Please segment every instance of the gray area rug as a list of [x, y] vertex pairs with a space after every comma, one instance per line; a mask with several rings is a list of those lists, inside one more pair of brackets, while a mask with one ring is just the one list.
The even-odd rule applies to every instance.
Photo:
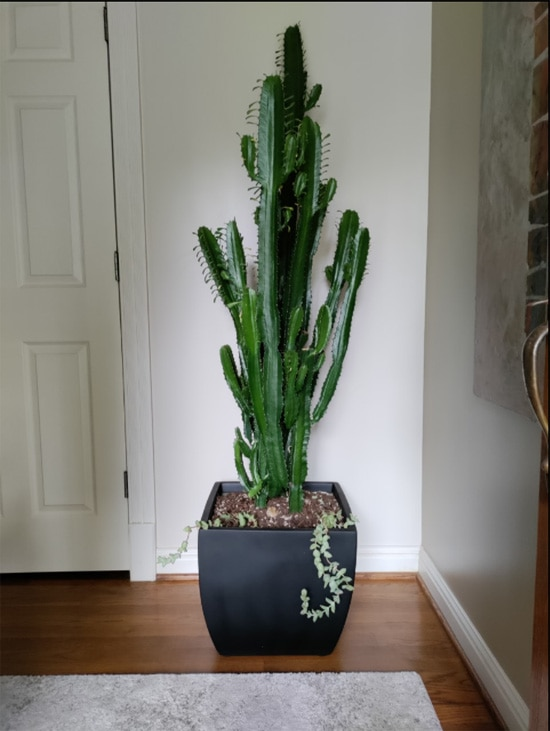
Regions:
[[131, 675], [9, 676], [0, 677], [1, 731], [336, 731], [441, 731], [441, 727], [420, 676], [414, 672], [334, 673], [306, 673], [181, 674]]

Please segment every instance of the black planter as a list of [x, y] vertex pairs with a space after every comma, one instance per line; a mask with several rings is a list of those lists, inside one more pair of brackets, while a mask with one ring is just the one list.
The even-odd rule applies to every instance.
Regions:
[[[306, 587], [311, 597], [311, 606], [316, 607], [325, 602], [325, 591], [317, 575], [310, 547], [312, 530], [243, 528], [213, 528], [198, 531], [199, 584], [202, 607], [209, 633], [218, 653], [222, 655], [327, 655], [334, 650], [345, 624], [353, 592], [344, 591], [335, 613], [314, 622], [301, 615], [301, 590]], [[355, 526], [330, 532], [332, 558], [345, 568], [352, 581], [355, 577], [357, 538]], [[350, 517], [350, 509], [339, 483], [305, 483], [305, 490], [333, 492], [345, 517]], [[219, 482], [213, 486], [201, 520], [209, 521], [217, 494], [243, 489], [238, 482]]]

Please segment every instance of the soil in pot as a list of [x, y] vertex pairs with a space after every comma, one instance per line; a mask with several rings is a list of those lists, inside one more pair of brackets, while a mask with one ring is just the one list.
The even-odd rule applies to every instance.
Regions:
[[324, 492], [304, 491], [304, 507], [300, 513], [289, 512], [288, 497], [271, 498], [266, 508], [258, 508], [252, 499], [244, 492], [229, 492], [221, 494], [216, 498], [212, 515], [212, 520], [220, 518], [224, 526], [238, 526], [239, 522], [237, 517], [238, 513], [253, 516], [258, 528], [275, 528], [312, 529], [320, 522], [323, 514], [336, 513], [340, 510], [340, 505], [334, 495]]

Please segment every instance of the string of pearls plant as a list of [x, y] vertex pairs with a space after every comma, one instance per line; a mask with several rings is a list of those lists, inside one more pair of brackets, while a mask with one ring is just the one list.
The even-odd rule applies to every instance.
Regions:
[[353, 583], [345, 568], [341, 568], [338, 562], [334, 561], [330, 550], [330, 529], [341, 529], [349, 527], [357, 522], [354, 515], [344, 521], [343, 514], [339, 511], [335, 513], [328, 513], [323, 515], [320, 521], [314, 529], [310, 545], [313, 556], [314, 564], [318, 574], [318, 578], [322, 581], [324, 588], [328, 590], [328, 595], [324, 604], [317, 608], [311, 608], [311, 600], [306, 588], [302, 589], [300, 597], [302, 602], [301, 613], [314, 622], [323, 617], [335, 612], [344, 591], [353, 591]]
[[[313, 530], [310, 546], [317, 574], [327, 592], [326, 601], [317, 608], [312, 608], [310, 594], [304, 587], [300, 592], [301, 606], [301, 614], [314, 622], [335, 612], [344, 591], [353, 591], [353, 583], [345, 568], [340, 567], [339, 563], [333, 559], [330, 547], [330, 530], [344, 529], [356, 524], [357, 520], [353, 515], [345, 520], [341, 511], [324, 513], [319, 522]], [[220, 528], [237, 520], [239, 527], [257, 527], [256, 518], [252, 514], [241, 512], [234, 515], [225, 514], [212, 520], [206, 521], [195, 521], [194, 525], [189, 525], [184, 528], [184, 539], [176, 551], [157, 558], [158, 564], [165, 567], [179, 559], [188, 551], [190, 537], [194, 529], [201, 529]]]

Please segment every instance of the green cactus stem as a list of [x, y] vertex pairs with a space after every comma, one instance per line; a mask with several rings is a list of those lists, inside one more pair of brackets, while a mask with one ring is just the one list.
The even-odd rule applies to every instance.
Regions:
[[[291, 511], [303, 509], [303, 486], [308, 470], [307, 454], [312, 428], [324, 415], [336, 389], [346, 356], [358, 291], [366, 270], [370, 237], [355, 211], [346, 210], [340, 219], [333, 263], [326, 269], [328, 288], [324, 303], [312, 319], [312, 270], [326, 215], [337, 188], [334, 178], [322, 179], [325, 165], [325, 142], [319, 124], [309, 116], [323, 90], [318, 83], [308, 90], [300, 26], [287, 27], [277, 62], [278, 73], [263, 78], [257, 110], [256, 134], [241, 137], [241, 154], [244, 167], [255, 188], [257, 240], [256, 262], [246, 262], [242, 239], [235, 221], [228, 223], [224, 231], [199, 227], [197, 252], [203, 264], [206, 279], [230, 313], [235, 329], [237, 354], [226, 344], [220, 350], [223, 374], [242, 415], [242, 428], [235, 431], [234, 449], [236, 469], [243, 486], [258, 506], [265, 506], [270, 498], [287, 494]], [[247, 281], [247, 270], [256, 266], [255, 289]], [[325, 359], [328, 365], [322, 384], [318, 383]]]

